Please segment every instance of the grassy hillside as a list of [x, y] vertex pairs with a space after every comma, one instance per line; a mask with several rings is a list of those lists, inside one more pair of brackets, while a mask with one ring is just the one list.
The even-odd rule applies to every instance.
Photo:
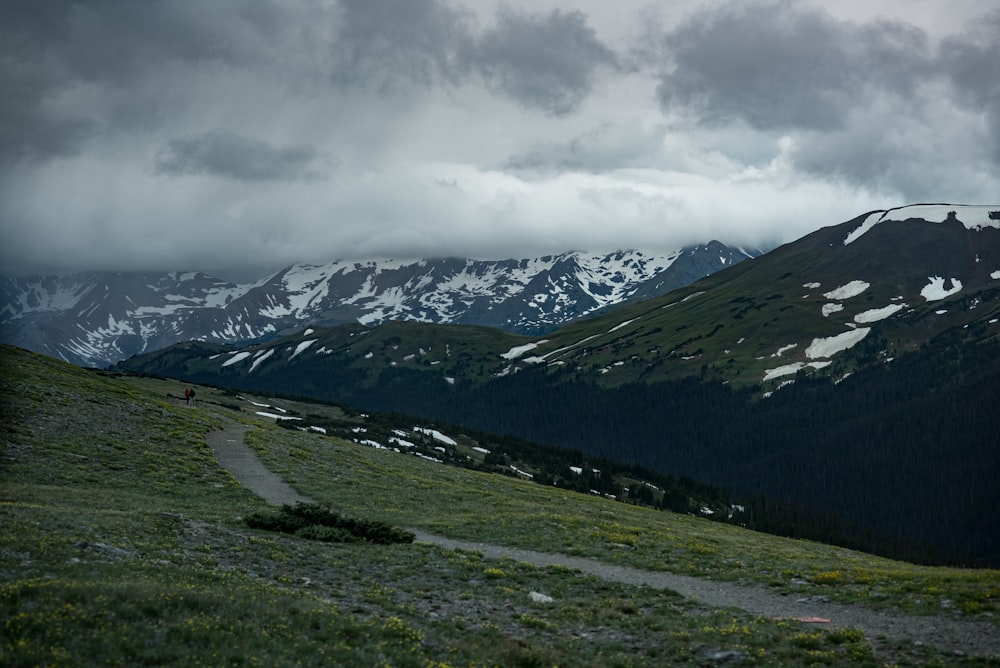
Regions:
[[[888, 639], [711, 609], [652, 588], [608, 583], [569, 569], [485, 560], [481, 554], [426, 545], [327, 544], [249, 529], [241, 519], [266, 507], [216, 464], [204, 437], [233, 419], [255, 425], [250, 441], [267, 465], [303, 493], [359, 519], [375, 519], [455, 537], [586, 556], [621, 564], [755, 583], [798, 597], [819, 596], [947, 617], [997, 622], [1000, 603], [1000, 573], [919, 567], [802, 541], [783, 540], [686, 516], [663, 513], [361, 446], [324, 435], [282, 429], [208, 388], [199, 388], [199, 405], [190, 407], [171, 397], [183, 388], [167, 381], [111, 377], [6, 347], [2, 349], [3, 457], [0, 470], [0, 665], [379, 665], [412, 666], [479, 665], [714, 665], [736, 656], [746, 665], [996, 664]], [[532, 602], [532, 590], [550, 595], [553, 603]]]

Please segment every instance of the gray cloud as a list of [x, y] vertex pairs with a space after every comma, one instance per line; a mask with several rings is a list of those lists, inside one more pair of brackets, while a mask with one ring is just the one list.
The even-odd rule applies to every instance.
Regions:
[[129, 128], [157, 126], [168, 109], [178, 115], [193, 101], [183, 91], [198, 74], [209, 75], [215, 69], [249, 70], [273, 63], [282, 50], [271, 46], [292, 18], [264, 3], [243, 4], [225, 0], [209, 3], [178, 3], [159, 0], [138, 3], [127, 0], [97, 0], [87, 2], [12, 0], [0, 4], [0, 122], [0, 167], [28, 161], [76, 155], [94, 135], [117, 133]]
[[597, 68], [615, 66], [615, 54], [602, 44], [582, 13], [555, 10], [544, 16], [530, 16], [502, 8], [497, 14], [497, 26], [483, 34], [474, 47], [469, 59], [471, 67], [481, 73], [488, 85], [527, 106], [539, 108], [551, 114], [562, 115], [572, 112], [590, 91]]
[[168, 142], [157, 154], [154, 169], [156, 174], [170, 176], [197, 175], [210, 175], [226, 177], [242, 181], [277, 181], [324, 178], [330, 161], [324, 154], [311, 147], [301, 146], [275, 147], [263, 141], [246, 138], [234, 133], [222, 130], [214, 130], [201, 135], [175, 139]]
[[663, 37], [672, 61], [660, 78], [658, 98], [665, 109], [681, 108], [708, 123], [744, 122], [763, 130], [800, 129], [830, 130], [842, 127], [849, 112], [872, 87], [887, 88], [907, 96], [929, 69], [927, 37], [919, 30], [906, 24], [883, 21], [860, 26], [835, 19], [821, 10], [787, 0], [768, 3], [732, 3], [701, 12]]
[[993, 159], [1000, 166], [1000, 10], [979, 18], [968, 33], [950, 36], [943, 41], [941, 49], [941, 58], [943, 66], [961, 99], [986, 116], [991, 135], [991, 147]]
[[458, 73], [457, 55], [471, 38], [473, 17], [469, 12], [454, 8], [438, 0], [341, 0], [338, 5], [336, 38], [331, 45], [332, 61], [331, 78], [335, 84], [369, 88], [382, 92], [395, 92], [413, 85], [428, 86], [440, 80], [452, 80]]
[[544, 142], [509, 158], [503, 165], [503, 169], [521, 173], [547, 175], [569, 171], [600, 173], [622, 168], [655, 167], [660, 163], [667, 129], [662, 123], [652, 127], [645, 126], [634, 119], [614, 123], [606, 122], [565, 142]]
[[558, 116], [572, 112], [590, 92], [597, 67], [615, 65], [615, 54], [600, 42], [585, 15], [578, 11], [529, 14], [502, 7], [494, 14], [494, 25], [480, 32], [475, 14], [437, 0], [342, 0], [339, 7], [337, 40], [333, 45], [332, 79], [335, 84], [362, 87], [385, 93], [396, 93], [437, 84], [459, 85], [477, 78], [493, 91], [528, 107]]
[[936, 0], [856, 0], [820, 5], [819, 0], [678, 0], [674, 2], [571, 0], [315, 0], [45, 0], [3, 0], [0, 14], [0, 267], [197, 269], [249, 273], [247, 266], [274, 268], [292, 262], [386, 254], [523, 255], [577, 248], [609, 250], [626, 245], [665, 249], [691, 240], [785, 240], [865, 211], [918, 200], [989, 201], [1000, 191], [1000, 129], [998, 19], [994, 13], [961, 32], [955, 27], [990, 0], [953, 0], [946, 15], [950, 37], [934, 19], [944, 13]]

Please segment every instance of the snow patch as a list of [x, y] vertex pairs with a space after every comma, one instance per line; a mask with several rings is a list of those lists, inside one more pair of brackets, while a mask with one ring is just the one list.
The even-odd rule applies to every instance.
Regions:
[[766, 370], [763, 379], [765, 381], [771, 380], [782, 376], [796, 373], [801, 369], [808, 367], [819, 370], [833, 363], [826, 360], [806, 363], [798, 362], [771, 369]]
[[438, 441], [454, 446], [458, 443], [451, 438], [436, 430], [427, 428], [414, 427], [413, 431], [427, 435]]
[[248, 373], [252, 373], [260, 364], [273, 355], [274, 349], [269, 349], [262, 354], [258, 354], [255, 358]]
[[543, 340], [513, 347], [507, 352], [500, 355], [503, 359], [511, 360], [515, 359], [527, 352], [536, 348], [540, 345], [548, 342], [548, 340]]
[[628, 325], [639, 318], [635, 318], [633, 319], [627, 320], [623, 322], [608, 330], [608, 333], [611, 333]]
[[313, 344], [319, 339], [312, 339], [310, 340], [304, 341], [298, 344], [289, 359], [289, 360], [293, 359], [302, 352], [309, 348]]
[[823, 358], [827, 358], [832, 356], [837, 353], [852, 347], [865, 338], [870, 331], [870, 328], [858, 328], [841, 333], [832, 337], [820, 338], [815, 338], [805, 352], [806, 356], [810, 359]]
[[990, 276], [991, 279], [1000, 279], [1000, 270], [991, 273]]
[[960, 280], [956, 278], [951, 278], [952, 288], [945, 288], [945, 279], [942, 277], [935, 276], [933, 277], [928, 277], [929, 283], [921, 290], [920, 294], [928, 301], [937, 301], [945, 298], [960, 291], [963, 286]]
[[797, 347], [798, 345], [797, 343], [793, 343], [787, 345], [780, 348], [774, 353], [773, 352], [772, 357], [781, 357], [784, 352], [787, 352]]
[[821, 283], [817, 282], [810, 282], [802, 285], [802, 287], [809, 289], [815, 289], [821, 287]]
[[245, 351], [234, 353], [229, 359], [222, 363], [222, 367], [230, 366], [239, 362], [251, 356], [252, 353]]
[[803, 362], [796, 362], [791, 364], [785, 365], [772, 369], [766, 370], [763, 379], [765, 381], [771, 380], [782, 376], [796, 373], [805, 366]]
[[285, 416], [263, 411], [258, 411], [254, 414], [271, 419], [280, 420], [300, 420], [303, 418], [290, 416]]
[[871, 309], [855, 315], [854, 320], [857, 323], [862, 324], [876, 322], [887, 318], [893, 315], [907, 306], [905, 303], [898, 303], [889, 305], [883, 308]]
[[821, 311], [823, 316], [827, 317], [833, 313], [841, 311], [845, 308], [841, 303], [827, 303], [822, 306]]
[[827, 299], [836, 300], [841, 300], [848, 299], [852, 297], [860, 295], [871, 286], [868, 282], [861, 280], [853, 280], [831, 291], [823, 294]]

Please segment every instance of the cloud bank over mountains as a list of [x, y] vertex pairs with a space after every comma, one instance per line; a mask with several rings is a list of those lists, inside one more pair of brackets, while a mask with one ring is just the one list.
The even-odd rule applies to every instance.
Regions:
[[930, 0], [838, 3], [836, 11], [806, 1], [624, 3], [407, 0], [148, 2], [101, 0], [74, 3], [11, 0], [0, 6], [0, 258], [4, 271], [69, 271], [79, 269], [196, 269], [239, 276], [294, 262], [377, 256], [520, 257], [567, 250], [664, 249], [714, 237], [734, 245], [782, 242], [869, 210], [918, 201], [993, 203], [1000, 197], [1000, 12], [977, 0], [962, 0], [943, 9]]

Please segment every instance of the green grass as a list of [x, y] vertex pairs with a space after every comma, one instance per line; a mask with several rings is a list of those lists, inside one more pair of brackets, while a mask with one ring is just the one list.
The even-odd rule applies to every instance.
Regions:
[[[830, 631], [725, 610], [706, 609], [669, 592], [601, 581], [571, 569], [483, 559], [480, 553], [418, 545], [329, 544], [246, 528], [243, 518], [269, 508], [216, 466], [204, 437], [233, 418], [258, 425], [251, 438], [267, 463], [301, 491], [353, 517], [427, 529], [454, 537], [598, 557], [609, 561], [864, 599], [883, 593], [916, 610], [985, 619], [997, 609], [996, 572], [923, 569], [804, 542], [782, 540], [716, 524], [436, 464], [326, 437], [284, 430], [224, 406], [236, 399], [203, 387], [193, 409], [167, 397], [184, 389], [161, 380], [113, 378], [3, 347], [2, 392], [4, 450], [0, 472], [0, 665], [145, 665], [638, 666], [711, 664], [732, 652], [747, 665], [945, 665], [958, 659], [934, 649], [867, 640], [856, 630]], [[535, 590], [554, 598], [552, 603], [535, 603], [527, 595]], [[916, 599], [954, 601], [946, 611]]]
[[771, 536], [701, 518], [654, 510], [505, 477], [450, 467], [430, 465], [417, 458], [297, 432], [259, 430], [247, 437], [270, 468], [283, 470], [283, 476], [305, 494], [355, 517], [380, 518], [395, 524], [464, 539], [588, 557], [634, 567], [766, 585], [803, 596], [820, 595], [847, 602], [860, 601], [880, 607], [894, 606], [915, 614], [938, 614], [949, 607], [953, 613], [1000, 613], [1000, 575], [996, 571], [917, 566], [823, 544]]

